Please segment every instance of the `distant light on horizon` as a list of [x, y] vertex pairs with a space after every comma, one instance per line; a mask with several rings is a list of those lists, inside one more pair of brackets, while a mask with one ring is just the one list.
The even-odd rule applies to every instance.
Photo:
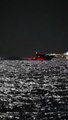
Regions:
[[65, 53], [64, 54], [64, 55], [68, 55], [68, 52], [67, 52]]

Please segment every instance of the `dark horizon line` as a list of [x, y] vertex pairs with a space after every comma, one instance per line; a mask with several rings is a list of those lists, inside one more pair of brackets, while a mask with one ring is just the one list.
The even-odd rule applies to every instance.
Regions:
[[[4, 60], [22, 60], [29, 59], [35, 56], [36, 55], [36, 51], [33, 56], [32, 54], [30, 58], [30, 56], [25, 57], [21, 56], [13, 55], [8, 56], [10, 55], [6, 55], [4, 56], [5, 55], [0, 55], [0, 61], [2, 58], [2, 60], [6, 59]], [[63, 54], [67, 52], [62, 53], [58, 53], [52, 52], [54, 53], [49, 53], [37, 52], [39, 54], [46, 54], [44, 55], [51, 54]]]

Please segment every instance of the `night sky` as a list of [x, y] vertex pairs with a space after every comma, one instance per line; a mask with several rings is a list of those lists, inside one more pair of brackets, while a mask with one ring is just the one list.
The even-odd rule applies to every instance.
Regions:
[[52, 1], [43, 2], [43, 1], [36, 2], [32, 0], [32, 2], [27, 1], [23, 0], [22, 2], [16, 2], [12, 1], [6, 2], [8, 1], [2, 2], [0, 2], [0, 56], [20, 56], [24, 57], [33, 56], [35, 52], [35, 51], [47, 53], [63, 53], [67, 51], [68, 51], [68, 9], [67, 11], [68, 4], [64, 2], [64, 0], [60, 1], [62, 2]]

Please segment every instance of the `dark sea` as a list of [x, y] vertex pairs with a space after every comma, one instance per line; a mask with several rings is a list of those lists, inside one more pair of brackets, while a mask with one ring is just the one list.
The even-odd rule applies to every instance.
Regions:
[[0, 60], [0, 120], [68, 120], [68, 60], [62, 59], [53, 59], [55, 60], [47, 61], [40, 61], [14, 60]]

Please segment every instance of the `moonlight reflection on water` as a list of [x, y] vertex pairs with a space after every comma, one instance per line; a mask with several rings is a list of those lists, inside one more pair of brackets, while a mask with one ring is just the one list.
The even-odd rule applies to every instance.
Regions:
[[0, 120], [40, 120], [67, 120], [68, 118], [68, 60], [62, 60], [58, 59], [60, 60], [42, 61], [32, 61], [14, 60], [0, 60]]

